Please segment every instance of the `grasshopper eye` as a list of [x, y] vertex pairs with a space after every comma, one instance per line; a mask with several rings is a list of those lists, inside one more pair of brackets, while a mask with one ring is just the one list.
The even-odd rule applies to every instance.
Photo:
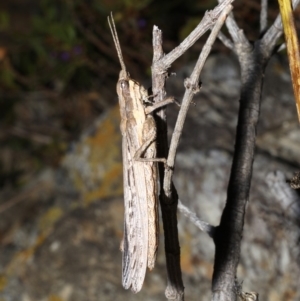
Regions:
[[121, 89], [125, 90], [123, 89], [129, 89], [129, 82], [126, 80], [122, 80], [121, 79], [120, 84]]

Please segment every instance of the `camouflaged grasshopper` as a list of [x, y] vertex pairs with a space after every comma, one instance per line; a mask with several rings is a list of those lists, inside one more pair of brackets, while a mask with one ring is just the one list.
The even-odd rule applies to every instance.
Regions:
[[155, 263], [158, 244], [158, 191], [157, 187], [158, 179], [157, 162], [162, 162], [167, 163], [165, 159], [156, 158], [156, 123], [151, 113], [156, 109], [175, 101], [172, 97], [154, 105], [150, 100], [147, 90], [140, 84], [131, 78], [126, 70], [116, 29], [112, 14], [110, 19], [108, 16], [108, 21], [121, 66], [122, 70], [120, 72], [116, 88], [119, 100], [121, 118], [122, 148], [123, 164], [124, 198], [125, 213], [124, 220], [124, 236], [121, 245], [121, 250], [123, 251], [122, 264], [122, 283], [125, 289], [130, 289], [135, 293], [141, 290], [144, 281], [147, 265], [150, 270], [153, 269]]

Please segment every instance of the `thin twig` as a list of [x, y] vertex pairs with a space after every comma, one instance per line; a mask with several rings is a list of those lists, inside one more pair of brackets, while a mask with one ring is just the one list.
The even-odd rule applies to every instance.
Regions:
[[[242, 43], [248, 43], [248, 42], [243, 32], [238, 26], [234, 18], [233, 13], [230, 13], [227, 18], [226, 21], [226, 26], [232, 39], [235, 44]], [[219, 0], [219, 3], [223, 3], [225, 1], [223, 0]]]
[[[164, 189], [164, 167], [160, 163], [159, 170], [161, 187], [160, 198], [161, 207], [164, 230], [165, 238], [165, 248], [168, 279], [168, 284], [165, 293], [166, 297], [170, 300], [184, 300], [184, 289], [181, 275], [180, 260], [180, 249], [178, 236], [177, 219], [177, 208], [178, 196], [174, 186], [171, 182], [168, 195]], [[155, 25], [153, 29], [153, 48], [154, 52], [152, 68], [152, 87], [154, 98], [154, 102], [158, 102], [164, 99], [166, 94], [165, 87], [165, 83], [167, 75], [167, 69], [173, 61], [195, 42], [195, 36], [200, 37], [202, 32], [205, 32], [209, 27], [213, 25], [212, 20], [212, 15], [206, 16], [206, 25], [207, 29], [203, 30], [202, 26], [203, 22], [196, 28], [200, 33], [193, 32], [192, 37], [186, 39], [183, 45], [184, 50], [177, 48], [178, 53], [173, 56], [174, 52], [165, 59], [162, 48], [162, 33]], [[161, 109], [154, 113], [157, 123], [158, 135], [157, 140], [158, 152], [157, 156], [166, 158], [168, 154], [167, 129], [165, 110]], [[213, 9], [213, 16], [218, 17], [224, 10], [224, 3], [218, 6], [218, 14]], [[231, 3], [231, 0], [226, 0], [226, 3]], [[188, 41], [189, 45], [186, 44]], [[198, 85], [199, 78], [197, 82]]]
[[266, 30], [267, 26], [268, 16], [267, 17], [268, 4], [268, 0], [261, 0], [261, 4], [260, 17], [260, 33], [264, 32]]
[[[180, 264], [180, 249], [177, 224], [177, 198], [178, 198], [175, 187], [173, 185], [173, 198], [172, 202], [167, 201], [163, 190], [164, 172], [164, 166], [159, 164], [160, 196], [161, 211], [164, 230], [165, 250], [167, 273], [167, 279], [168, 283], [165, 291], [165, 295], [168, 300], [184, 300], [184, 289]], [[164, 55], [162, 47], [162, 32], [154, 25], [153, 32], [153, 49], [154, 53], [153, 57], [152, 74], [152, 89], [154, 97], [154, 102], [159, 102], [163, 100], [166, 94], [165, 87], [167, 72], [161, 72], [156, 68], [153, 67]], [[168, 153], [168, 149], [167, 126], [165, 109], [162, 108], [153, 113], [157, 124], [157, 156], [163, 158], [167, 158]]]
[[250, 44], [245, 35], [243, 30], [239, 28], [233, 17], [233, 14], [230, 14], [226, 21], [226, 25], [230, 35], [231, 35], [234, 44], [239, 45], [246, 45], [250, 48]]
[[169, 68], [173, 62], [189, 49], [203, 34], [213, 26], [220, 15], [234, 0], [225, 0], [222, 2], [212, 10], [206, 12], [203, 18], [199, 24], [180, 45], [175, 48], [161, 59], [157, 61], [154, 67], [160, 70], [165, 70]]
[[278, 52], [282, 51], [282, 50], [286, 49], [286, 43], [282, 43], [284, 44], [281, 44], [277, 51]]
[[234, 8], [229, 4], [224, 10], [218, 19], [207, 41], [204, 46], [193, 71], [190, 78], [185, 80], [185, 85], [186, 89], [181, 106], [177, 119], [171, 141], [170, 146], [169, 154], [167, 160], [167, 166], [170, 167], [165, 170], [164, 186], [163, 186], [165, 194], [168, 196], [171, 194], [171, 183], [173, 174], [176, 152], [181, 135], [183, 127], [187, 112], [194, 95], [199, 91], [199, 80], [201, 71], [215, 41], [221, 28], [223, 25], [229, 12]]
[[231, 40], [225, 36], [226, 35], [221, 32], [219, 32], [218, 37], [218, 38], [225, 46], [233, 51], [234, 51], [234, 46]]
[[179, 199], [178, 202], [178, 210], [187, 217], [188, 217], [190, 221], [202, 231], [206, 233], [212, 238], [214, 237], [215, 230], [215, 226], [213, 226], [206, 222], [202, 220], [193, 212], [187, 207], [184, 205], [182, 203]]
[[[283, 30], [282, 26], [281, 17], [279, 13], [271, 27], [267, 31], [262, 39], [263, 44], [268, 46], [269, 49], [274, 48], [278, 40], [282, 34]], [[297, 7], [300, 1], [300, 0], [293, 0], [292, 4], [294, 9]]]

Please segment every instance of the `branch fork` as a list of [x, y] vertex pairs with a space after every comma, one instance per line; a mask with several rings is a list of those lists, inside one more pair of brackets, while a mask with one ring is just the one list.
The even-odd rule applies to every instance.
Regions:
[[[155, 103], [164, 99], [166, 95], [165, 86], [167, 71], [173, 62], [178, 58], [202, 36], [208, 30], [212, 31], [199, 57], [191, 76], [184, 81], [185, 91], [171, 140], [168, 147], [167, 135], [166, 114], [164, 108], [154, 112], [158, 129], [158, 156], [166, 158], [168, 169], [161, 165], [159, 167], [160, 181], [160, 198], [165, 236], [165, 248], [168, 276], [168, 283], [165, 294], [169, 300], [184, 300], [184, 290], [180, 266], [180, 250], [177, 225], [177, 208], [202, 230], [206, 232], [215, 242], [216, 250], [212, 289], [212, 301], [234, 301], [237, 297], [235, 286], [236, 273], [240, 255], [240, 249], [246, 206], [249, 197], [255, 149], [256, 129], [259, 118], [262, 87], [265, 67], [268, 61], [276, 48], [276, 44], [282, 32], [280, 15], [270, 28], [266, 30], [267, 0], [262, 0], [261, 22], [260, 31], [262, 37], [253, 44], [248, 41], [243, 30], [239, 28], [231, 12], [233, 0], [219, 0], [219, 6], [207, 13], [199, 24], [183, 42], [169, 53], [164, 55], [162, 48], [162, 33], [155, 25], [153, 29], [153, 45], [152, 84]], [[241, 66], [242, 84], [239, 115], [237, 127], [234, 155], [228, 188], [226, 204], [221, 218], [220, 225], [216, 227], [210, 225], [201, 220], [180, 202], [175, 187], [172, 183], [176, 154], [187, 112], [194, 95], [200, 91], [199, 79], [201, 71], [213, 44], [217, 37], [237, 55]], [[258, 293], [242, 293], [238, 295], [245, 300], [258, 300]], [[226, 37], [220, 30], [225, 21], [230, 37]], [[293, 0], [293, 7], [297, 6], [300, 0]]]

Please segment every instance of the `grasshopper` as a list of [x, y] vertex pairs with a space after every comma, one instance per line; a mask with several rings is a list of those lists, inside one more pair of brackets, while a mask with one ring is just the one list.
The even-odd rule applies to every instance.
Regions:
[[122, 136], [122, 146], [124, 193], [124, 205], [125, 209], [124, 222], [124, 236], [121, 244], [122, 256], [122, 283], [125, 289], [130, 289], [136, 293], [141, 290], [144, 280], [146, 272], [146, 268], [153, 269], [155, 264], [158, 242], [158, 177], [157, 162], [162, 162], [167, 163], [165, 159], [156, 158], [156, 136], [157, 132], [155, 120], [151, 114], [154, 110], [169, 103], [174, 102], [174, 98], [168, 98], [155, 105], [151, 103], [147, 90], [139, 83], [131, 78], [126, 69], [115, 25], [112, 14], [111, 15], [111, 21], [108, 16], [108, 21], [122, 70], [120, 72], [116, 88], [118, 96], [120, 109], [121, 121], [120, 127]]

